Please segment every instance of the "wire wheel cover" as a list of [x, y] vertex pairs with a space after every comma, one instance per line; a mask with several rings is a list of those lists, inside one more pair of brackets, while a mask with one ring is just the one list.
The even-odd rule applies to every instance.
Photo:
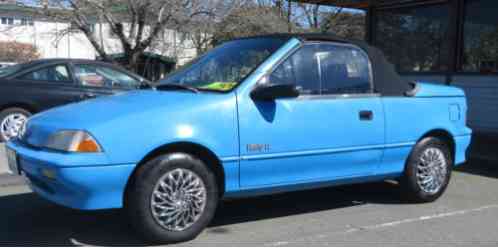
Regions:
[[156, 222], [168, 231], [182, 231], [192, 226], [202, 215], [206, 206], [207, 194], [205, 185], [201, 178], [195, 173], [187, 169], [179, 168], [167, 173], [160, 178], [156, 184], [152, 193], [151, 200], [151, 208], [152, 214]]
[[22, 128], [26, 121], [27, 121], [28, 117], [23, 114], [19, 113], [14, 113], [5, 117], [0, 124], [1, 134], [4, 139], [8, 141], [9, 140], [17, 137]]
[[444, 185], [447, 179], [448, 173], [448, 165], [447, 160], [444, 153], [441, 149], [432, 147], [425, 150], [420, 157], [417, 166], [417, 182], [420, 188], [425, 192], [429, 194], [436, 194]]

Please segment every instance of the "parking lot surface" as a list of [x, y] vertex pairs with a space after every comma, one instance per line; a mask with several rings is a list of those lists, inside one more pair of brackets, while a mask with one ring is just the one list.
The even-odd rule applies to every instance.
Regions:
[[[408, 204], [401, 199], [397, 185], [389, 182], [346, 186], [224, 202], [219, 208], [212, 224], [196, 239], [190, 242], [177, 244], [183, 246], [197, 245], [214, 246], [296, 246], [321, 245], [360, 246], [366, 245], [377, 246], [407, 246], [472, 245], [481, 246], [498, 245], [498, 167], [475, 162], [464, 166], [454, 172], [452, 181], [445, 195], [435, 203], [427, 204]], [[19, 178], [0, 175], [0, 181], [9, 183], [0, 183], [0, 245], [46, 245], [50, 246], [71, 245], [145, 245], [129, 227], [124, 212], [119, 210], [89, 212], [73, 210], [54, 205], [32, 194]]]
[[5, 173], [7, 173], [7, 165], [5, 151], [5, 147], [3, 143], [0, 143], [0, 174]]

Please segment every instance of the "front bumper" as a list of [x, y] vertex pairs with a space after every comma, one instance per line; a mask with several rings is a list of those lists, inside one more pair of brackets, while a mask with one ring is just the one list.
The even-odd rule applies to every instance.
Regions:
[[[123, 198], [126, 185], [136, 165], [132, 164], [75, 166], [67, 166], [59, 163], [62, 161], [70, 164], [72, 154], [64, 154], [32, 149], [18, 143], [10, 142], [7, 147], [17, 152], [19, 166], [29, 180], [30, 186], [32, 190], [48, 200], [64, 206], [76, 209], [91, 210], [115, 208], [121, 208], [123, 205]], [[43, 172], [48, 170], [53, 173], [54, 177], [53, 179], [46, 176]], [[77, 155], [78, 162], [81, 163], [81, 155]]]

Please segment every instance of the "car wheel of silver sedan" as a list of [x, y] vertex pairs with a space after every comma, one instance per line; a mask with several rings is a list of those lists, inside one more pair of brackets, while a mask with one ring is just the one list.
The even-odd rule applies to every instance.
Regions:
[[27, 120], [31, 114], [30, 112], [25, 110], [21, 108], [9, 108], [0, 112], [0, 142], [5, 142], [17, 137], [22, 129]]
[[161, 156], [146, 163], [138, 168], [127, 191], [125, 206], [134, 227], [148, 241], [161, 244], [185, 241], [195, 238], [209, 223], [214, 215], [218, 201], [218, 188], [216, 178], [210, 169], [200, 160], [191, 155], [183, 153], [173, 153]]
[[405, 170], [405, 174], [401, 182], [404, 189], [403, 194], [412, 201], [419, 202], [431, 202], [439, 198], [445, 191], [450, 179], [453, 165], [452, 155], [450, 151], [449, 144], [441, 139], [433, 137], [428, 137], [420, 141], [413, 150], [407, 162]]

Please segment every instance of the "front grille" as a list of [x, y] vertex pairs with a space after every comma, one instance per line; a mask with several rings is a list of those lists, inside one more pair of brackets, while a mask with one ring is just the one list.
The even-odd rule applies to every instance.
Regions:
[[54, 194], [55, 192], [48, 184], [37, 178], [33, 176], [26, 173], [26, 176], [29, 180], [32, 185], [50, 194]]
[[29, 144], [27, 140], [23, 139], [17, 139], [12, 142], [15, 142], [17, 144], [33, 150], [41, 150], [41, 148], [33, 145]]

